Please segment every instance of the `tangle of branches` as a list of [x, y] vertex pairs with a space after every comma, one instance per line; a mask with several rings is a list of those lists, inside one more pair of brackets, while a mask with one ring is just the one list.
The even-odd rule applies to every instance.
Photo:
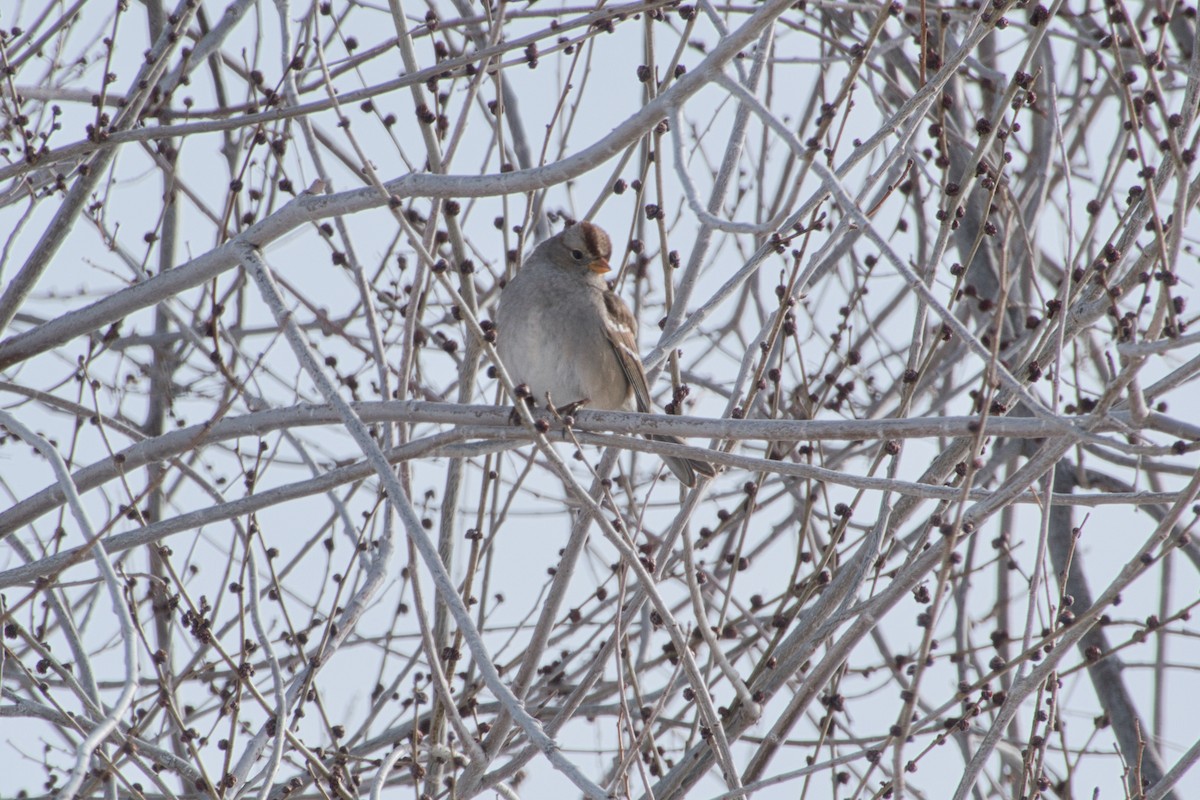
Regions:
[[[815, 0], [570, 2], [144, 0], [9, 0], [0, 10], [0, 487], [0, 796], [54, 798], [609, 798], [1184, 798], [1200, 792], [1196, 604], [1200, 603], [1198, 345], [1188, 298], [1196, 280], [1200, 51], [1195, 7], [1182, 3], [985, 2], [910, 6]], [[496, 300], [534, 244], [584, 218], [605, 226], [614, 242], [612, 283], [636, 314], [657, 414], [515, 407], [494, 350]], [[662, 468], [661, 455], [701, 457], [720, 471], [687, 489]]]

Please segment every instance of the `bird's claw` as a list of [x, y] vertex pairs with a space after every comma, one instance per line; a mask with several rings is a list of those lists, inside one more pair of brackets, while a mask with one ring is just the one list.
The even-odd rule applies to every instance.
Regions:
[[573, 417], [577, 412], [581, 408], [590, 402], [590, 398], [584, 398], [559, 406], [553, 408], [557, 416], [564, 417]]
[[[518, 426], [522, 424], [522, 418], [518, 411], [518, 407], [515, 403], [509, 414], [509, 421], [511, 425]], [[517, 403], [524, 402], [527, 407], [532, 410], [536, 408], [532, 397], [527, 396], [518, 399]]]

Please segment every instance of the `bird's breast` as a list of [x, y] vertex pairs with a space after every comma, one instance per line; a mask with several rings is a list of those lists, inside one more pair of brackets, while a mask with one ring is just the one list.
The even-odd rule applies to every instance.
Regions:
[[538, 405], [542, 405], [548, 392], [556, 407], [586, 399], [590, 408], [616, 410], [632, 407], [632, 391], [603, 332], [601, 310], [596, 308], [590, 297], [577, 295], [571, 303], [552, 302], [545, 297], [532, 299], [522, 290], [510, 296], [516, 286], [510, 284], [502, 298], [497, 320], [499, 331], [498, 352], [515, 384], [525, 383], [529, 386]]

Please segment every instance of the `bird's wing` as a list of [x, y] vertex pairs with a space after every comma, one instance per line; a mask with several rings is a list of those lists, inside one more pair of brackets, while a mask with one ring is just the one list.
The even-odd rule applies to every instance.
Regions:
[[637, 321], [628, 307], [620, 297], [611, 291], [606, 291], [603, 295], [606, 313], [604, 331], [607, 339], [629, 384], [633, 389], [638, 411], [645, 413], [651, 410], [650, 393], [645, 373], [637, 348]]

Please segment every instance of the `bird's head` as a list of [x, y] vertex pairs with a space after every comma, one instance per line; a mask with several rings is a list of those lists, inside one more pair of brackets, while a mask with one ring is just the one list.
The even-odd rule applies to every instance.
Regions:
[[544, 252], [551, 262], [561, 268], [574, 272], [603, 274], [610, 271], [609, 259], [612, 252], [611, 242], [606, 232], [598, 226], [588, 222], [580, 222], [564, 230], [544, 242], [538, 249]]

